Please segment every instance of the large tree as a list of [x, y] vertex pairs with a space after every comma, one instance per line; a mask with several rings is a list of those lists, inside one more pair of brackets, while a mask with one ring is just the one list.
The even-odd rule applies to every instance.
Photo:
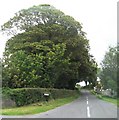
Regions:
[[[30, 65], [31, 69], [36, 69], [35, 64], [39, 61], [39, 64], [43, 62], [44, 62], [44, 65], [38, 67], [40, 72], [41, 71], [43, 66], [44, 71], [45, 71], [41, 76], [43, 77], [41, 77], [44, 82], [44, 83], [41, 83], [37, 84], [41, 87], [48, 87], [65, 88], [73, 89], [75, 85], [75, 83], [84, 80], [84, 81], [88, 81], [91, 83], [95, 83], [96, 77], [97, 65], [93, 58], [89, 53], [90, 47], [87, 39], [84, 32], [82, 31], [82, 27], [80, 23], [76, 21], [71, 17], [66, 15], [52, 6], [48, 5], [38, 5], [40, 6], [35, 6], [28, 9], [26, 9], [22, 10], [17, 13], [16, 13], [15, 17], [11, 19], [6, 23], [2, 26], [2, 31], [13, 35], [13, 37], [7, 41], [4, 56], [4, 69], [9, 68], [9, 64], [13, 63], [14, 64], [11, 59], [15, 59], [17, 61], [15, 65], [17, 65], [18, 60], [22, 61], [24, 59], [29, 61], [29, 65], [26, 66], [26, 67]], [[52, 86], [44, 86], [45, 82], [46, 77], [47, 78], [49, 82], [54, 83], [50, 85]], [[16, 58], [12, 56], [17, 55], [22, 55], [26, 58], [19, 59], [19, 57], [16, 59]], [[41, 60], [36, 58], [40, 56], [44, 56], [45, 60]], [[36, 74], [39, 81], [41, 81], [38, 73], [37, 75], [36, 72], [32, 74]], [[34, 67], [31, 66], [32, 60], [34, 61]], [[14, 77], [10, 77], [9, 80], [11, 81]], [[30, 59], [27, 57], [31, 57], [31, 61], [27, 60]], [[37, 78], [35, 78], [31, 77], [33, 80]], [[37, 61], [33, 60], [34, 59], [39, 60]], [[10, 70], [10, 74], [12, 73]], [[7, 75], [7, 71], [5, 74]], [[20, 79], [24, 79], [19, 77]], [[52, 56], [47, 56], [50, 55]], [[22, 69], [21, 72], [22, 74]], [[31, 70], [26, 70], [29, 71]]]

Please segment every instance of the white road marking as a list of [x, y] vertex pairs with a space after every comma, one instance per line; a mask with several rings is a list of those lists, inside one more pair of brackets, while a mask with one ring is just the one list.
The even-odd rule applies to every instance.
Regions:
[[88, 102], [88, 97], [86, 97], [87, 99]]
[[88, 105], [87, 108], [87, 117], [90, 118], [90, 109]]
[[88, 104], [88, 99], [87, 101], [87, 106]]

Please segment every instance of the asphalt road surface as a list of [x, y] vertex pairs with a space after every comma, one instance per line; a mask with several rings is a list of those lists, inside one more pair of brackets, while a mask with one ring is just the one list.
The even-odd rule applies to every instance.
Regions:
[[17, 116], [2, 116], [2, 118], [117, 118], [117, 106], [111, 103], [106, 102], [101, 100], [97, 98], [88, 91], [87, 90], [84, 90], [81, 92], [81, 96], [79, 98], [72, 102], [63, 106], [55, 108], [55, 109], [42, 113], [33, 115]]

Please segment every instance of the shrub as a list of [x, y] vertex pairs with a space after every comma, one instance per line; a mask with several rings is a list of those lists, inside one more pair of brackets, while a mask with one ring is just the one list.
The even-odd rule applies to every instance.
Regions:
[[18, 88], [16, 89], [11, 89], [3, 90], [3, 94], [5, 94], [10, 97], [14, 102], [15, 100], [16, 105], [19, 106], [27, 105], [33, 103], [37, 102], [44, 101], [46, 100], [44, 96], [44, 93], [48, 93], [50, 95], [49, 98], [49, 99], [53, 99], [62, 98], [73, 96], [77, 94], [78, 93], [74, 90], [59, 89], [43, 88]]

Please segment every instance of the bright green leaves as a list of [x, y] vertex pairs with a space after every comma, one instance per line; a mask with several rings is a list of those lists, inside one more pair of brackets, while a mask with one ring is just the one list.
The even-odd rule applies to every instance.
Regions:
[[[60, 43], [56, 45], [51, 42], [52, 41], [46, 40], [39, 43], [34, 43], [29, 44], [29, 48], [31, 45], [31, 44], [34, 49], [34, 53], [33, 51], [29, 52], [25, 50], [18, 50], [17, 48], [17, 51], [12, 53], [11, 57], [5, 60], [10, 62], [7, 63], [6, 61], [4, 72], [8, 72], [7, 75], [9, 75], [9, 82], [7, 83], [5, 84], [9, 84], [10, 81], [13, 84], [8, 87], [12, 87], [50, 87], [54, 87], [54, 84], [59, 71], [60, 67], [66, 64], [68, 65], [69, 60], [64, 58], [64, 54], [66, 47], [66, 45], [62, 43], [61, 45]], [[41, 50], [39, 51], [35, 50], [37, 49]], [[48, 45], [53, 45], [49, 47]], [[10, 71], [5, 71], [8, 70]], [[3, 85], [6, 86], [8, 85]], [[6, 66], [8, 67], [5, 67]]]

